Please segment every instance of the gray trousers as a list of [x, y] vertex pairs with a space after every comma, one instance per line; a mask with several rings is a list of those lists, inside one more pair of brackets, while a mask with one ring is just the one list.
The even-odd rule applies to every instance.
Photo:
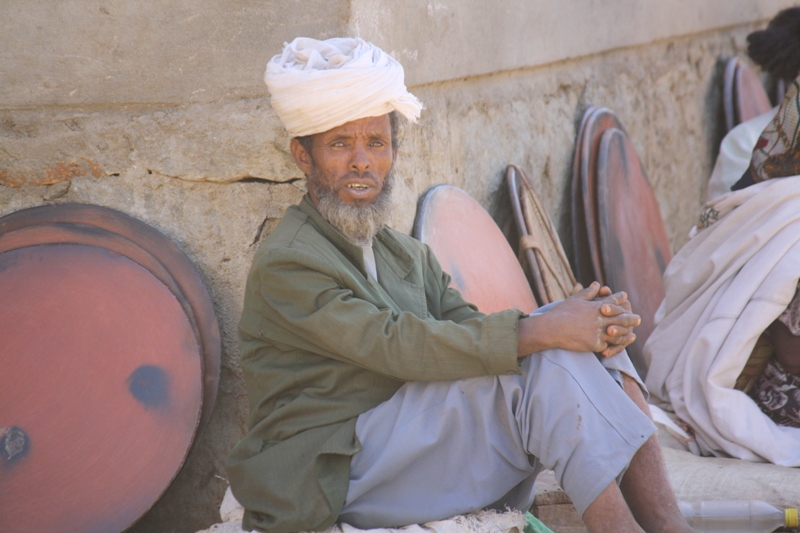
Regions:
[[527, 510], [534, 500], [534, 479], [543, 468], [551, 469], [581, 514], [613, 480], [620, 479], [635, 452], [657, 429], [621, 389], [621, 371], [640, 381], [626, 352], [601, 362], [594, 354], [551, 349], [521, 359], [522, 375], [488, 376], [445, 382], [408, 382], [389, 400], [358, 417], [355, 434], [364, 448], [352, 458], [349, 488], [340, 520], [362, 529], [423, 523], [488, 507]]

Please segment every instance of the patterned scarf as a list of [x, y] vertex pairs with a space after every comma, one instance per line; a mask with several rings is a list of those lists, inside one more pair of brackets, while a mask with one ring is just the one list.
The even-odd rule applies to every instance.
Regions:
[[799, 428], [800, 424], [800, 377], [788, 373], [774, 357], [769, 362], [760, 378], [756, 381], [750, 395], [763, 412], [778, 425]]
[[750, 165], [741, 178], [731, 189], [735, 191], [769, 179], [800, 175], [800, 76], [789, 87], [775, 117], [762, 133], [753, 151]]

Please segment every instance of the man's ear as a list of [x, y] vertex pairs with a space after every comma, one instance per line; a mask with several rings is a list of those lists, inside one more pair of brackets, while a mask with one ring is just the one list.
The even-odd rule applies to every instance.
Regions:
[[312, 158], [310, 153], [305, 148], [296, 138], [292, 138], [290, 142], [290, 150], [294, 160], [299, 169], [306, 175], [309, 174], [312, 164]]

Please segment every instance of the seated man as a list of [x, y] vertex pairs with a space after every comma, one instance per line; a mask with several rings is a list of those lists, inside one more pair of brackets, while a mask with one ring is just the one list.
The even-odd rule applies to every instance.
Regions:
[[535, 477], [542, 468], [551, 468], [592, 531], [690, 531], [672, 494], [637, 375], [623, 348], [635, 339], [631, 329], [640, 323], [623, 293], [615, 294], [595, 284], [542, 313], [525, 316], [513, 309], [485, 316], [461, 298], [427, 246], [384, 225], [391, 210], [392, 169], [397, 152], [396, 128], [399, 114], [415, 122], [422, 106], [404, 85], [402, 67], [383, 51], [359, 39], [297, 39], [269, 62], [265, 76], [276, 111], [290, 133], [293, 159], [307, 177], [308, 194], [287, 213], [256, 254], [248, 279], [240, 331], [241, 363], [251, 404], [248, 433], [228, 456], [231, 490], [246, 510], [243, 527], [277, 533], [325, 529], [339, 520], [362, 528], [391, 527], [440, 519], [486, 507], [527, 509], [533, 502]]

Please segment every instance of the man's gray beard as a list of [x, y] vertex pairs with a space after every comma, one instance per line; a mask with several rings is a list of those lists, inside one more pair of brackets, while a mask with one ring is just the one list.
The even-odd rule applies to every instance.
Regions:
[[388, 222], [392, 208], [393, 171], [388, 173], [383, 183], [382, 189], [370, 204], [362, 206], [351, 205], [342, 201], [336, 192], [321, 185], [320, 180], [315, 177], [312, 170], [312, 174], [308, 180], [308, 186], [317, 200], [317, 208], [322, 216], [346, 238], [356, 245], [363, 246], [371, 244], [373, 238]]

